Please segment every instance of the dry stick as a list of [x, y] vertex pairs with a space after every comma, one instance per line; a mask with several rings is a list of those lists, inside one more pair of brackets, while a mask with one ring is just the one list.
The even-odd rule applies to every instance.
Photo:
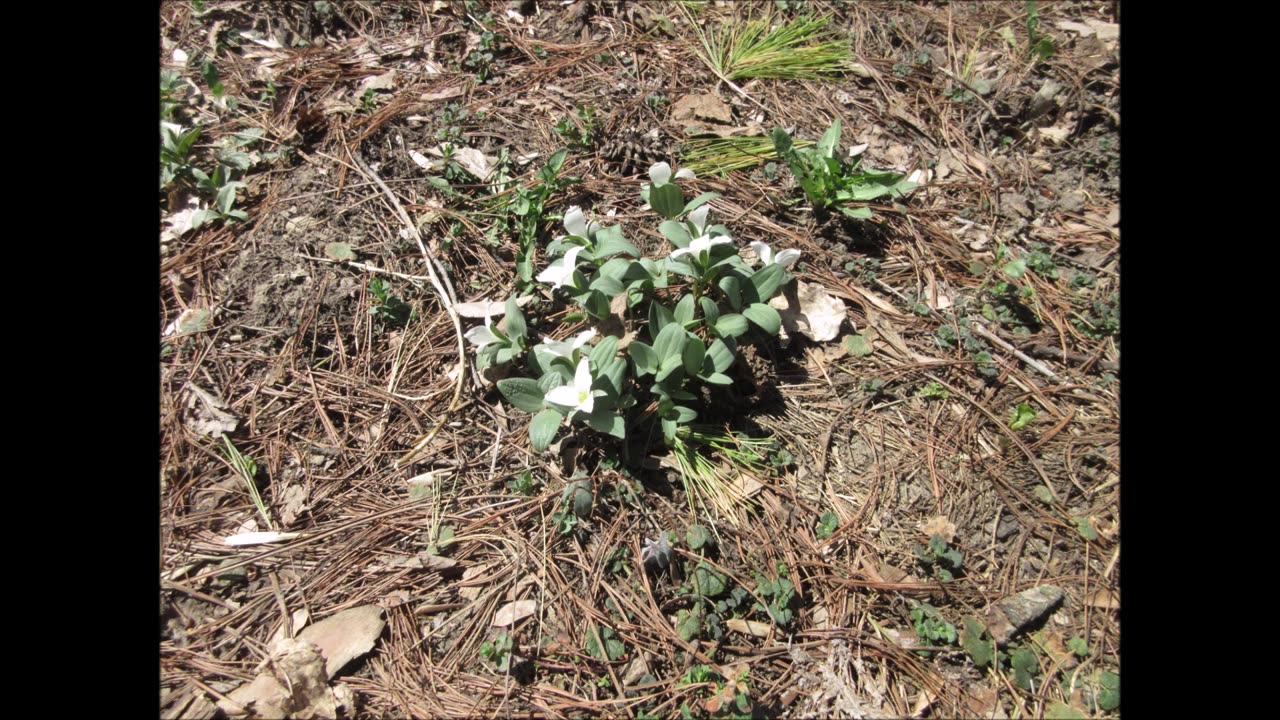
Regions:
[[1065, 384], [1067, 383], [1046, 366], [1027, 355], [993, 333], [989, 332], [980, 324], [975, 322], [970, 324], [970, 329], [975, 333], [999, 346], [1009, 352], [1029, 366], [1043, 374], [1051, 380], [1058, 383]]
[[[453, 398], [445, 412], [450, 412], [458, 408], [466, 375], [466, 358], [464, 338], [459, 317], [453, 306], [452, 287], [447, 292], [439, 277], [444, 277], [448, 281], [442, 268], [438, 268], [437, 262], [427, 249], [419, 231], [406, 212], [399, 200], [379, 176], [375, 173], [354, 153], [348, 154], [362, 174], [376, 183], [388, 198], [404, 225], [413, 237], [426, 261], [428, 276], [454, 326], [458, 345], [459, 371]], [[396, 467], [404, 465], [432, 440], [444, 424], [440, 422], [429, 433], [416, 443], [410, 452], [396, 461]]]

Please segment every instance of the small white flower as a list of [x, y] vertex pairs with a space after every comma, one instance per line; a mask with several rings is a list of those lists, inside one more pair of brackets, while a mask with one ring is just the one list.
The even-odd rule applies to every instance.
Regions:
[[573, 408], [575, 412], [580, 411], [589, 414], [594, 410], [594, 398], [591, 388], [593, 379], [590, 373], [588, 358], [582, 357], [577, 366], [573, 384], [561, 386], [551, 389], [545, 396], [546, 401], [559, 405]]
[[[649, 170], [649, 175], [653, 186], [661, 186], [667, 184], [672, 175], [671, 166], [665, 162], [658, 162], [651, 166]], [[696, 174], [687, 168], [683, 168], [675, 173], [675, 177], [679, 179], [696, 179]]]
[[582, 347], [592, 338], [598, 333], [595, 329], [591, 329], [578, 334], [572, 341], [559, 341], [549, 340], [538, 346], [546, 352], [555, 356], [567, 358], [572, 358], [573, 352]]
[[503, 341], [492, 331], [491, 322], [491, 317], [487, 315], [484, 318], [485, 324], [471, 329], [465, 333], [464, 337], [478, 348], [482, 348], [490, 344]]
[[767, 243], [758, 242], [751, 242], [750, 246], [757, 255], [763, 265], [767, 265], [775, 263], [789, 269], [798, 259], [800, 255], [799, 251], [795, 249], [789, 249], [781, 251], [775, 256], [772, 249]]
[[577, 262], [576, 261], [577, 255], [584, 249], [580, 246], [574, 246], [567, 251], [562, 260], [549, 266], [535, 278], [540, 282], [549, 283], [555, 288], [560, 288], [572, 281]]
[[710, 209], [709, 205], [705, 204], [689, 213], [688, 221], [695, 227], [699, 235], [705, 235], [707, 218]]
[[594, 221], [587, 223], [581, 209], [577, 206], [571, 206], [565, 214], [564, 219], [564, 226], [569, 235], [585, 238], [589, 238], [599, 227], [599, 223]]
[[673, 259], [685, 254], [692, 254], [699, 259], [700, 262], [705, 259], [705, 253], [714, 245], [724, 244], [732, 242], [732, 238], [727, 235], [723, 235], [712, 237], [709, 235], [703, 235], [694, 238], [688, 246], [684, 248], [679, 248], [672, 252], [670, 256]]

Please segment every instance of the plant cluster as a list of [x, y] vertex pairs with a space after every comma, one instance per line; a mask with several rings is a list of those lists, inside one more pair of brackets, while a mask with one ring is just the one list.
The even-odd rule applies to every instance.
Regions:
[[815, 208], [824, 211], [836, 209], [850, 217], [866, 219], [873, 215], [868, 206], [850, 207], [847, 203], [863, 203], [885, 197], [900, 198], [916, 187], [917, 183], [907, 181], [901, 173], [860, 169], [861, 154], [847, 164], [836, 154], [842, 124], [838, 117], [814, 147], [801, 148], [784, 129], [775, 128], [771, 135], [777, 155], [787, 162], [796, 181]]
[[[650, 167], [651, 183], [641, 187], [642, 198], [665, 219], [657, 228], [673, 248], [668, 258], [646, 258], [623, 237], [622, 228], [587, 220], [582, 210], [572, 206], [563, 218], [566, 234], [550, 242], [545, 252], [555, 260], [534, 278], [550, 288], [555, 302], [576, 305], [565, 321], [589, 320], [596, 326], [559, 341], [547, 336], [535, 345], [531, 341], [528, 325], [513, 297], [508, 301], [502, 330], [487, 322], [466, 334], [476, 348], [479, 368], [520, 361], [528, 376], [501, 379], [497, 386], [511, 404], [535, 415], [529, 427], [530, 442], [537, 452], [546, 450], [566, 420], [622, 440], [643, 423], [656, 420], [668, 445], [676, 444], [676, 430], [698, 418], [693, 390], [701, 384], [726, 386], [734, 381], [726, 374], [739, 358], [738, 341], [754, 326], [767, 335], [776, 335], [782, 325], [779, 314], [767, 304], [791, 278], [786, 268], [799, 256], [797, 251], [773, 252], [767, 245], [757, 242], [755, 268], [742, 259], [726, 227], [711, 222], [708, 201], [717, 196], [708, 192], [688, 201], [665, 162]], [[624, 325], [613, 334], [601, 333], [612, 321]], [[675, 178], [692, 177], [683, 170]]]
[[377, 276], [369, 281], [368, 290], [373, 297], [373, 301], [369, 313], [383, 325], [393, 327], [402, 327], [417, 315], [413, 307], [406, 303], [397, 295], [392, 293], [390, 284]]
[[554, 127], [554, 131], [563, 138], [570, 147], [579, 150], [588, 149], [594, 145], [596, 121], [595, 116], [595, 108], [590, 105], [578, 105], [576, 109], [577, 121], [571, 118], [562, 118]]
[[951, 547], [943, 536], [935, 534], [931, 537], [927, 547], [915, 546], [913, 551], [922, 565], [940, 580], [946, 582], [951, 581], [960, 574], [964, 556], [956, 549]]

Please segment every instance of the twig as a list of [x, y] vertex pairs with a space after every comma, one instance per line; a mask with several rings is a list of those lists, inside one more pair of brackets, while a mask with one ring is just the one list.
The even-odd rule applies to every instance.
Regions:
[[[454, 395], [447, 412], [455, 410], [459, 404], [466, 375], [466, 355], [464, 337], [459, 316], [453, 306], [452, 292], [446, 290], [440, 278], [445, 274], [427, 248], [418, 229], [407, 214], [399, 200], [379, 176], [375, 173], [356, 155], [349, 152], [349, 156], [360, 172], [377, 184], [390, 201], [408, 232], [412, 235], [425, 259], [429, 279], [454, 325], [458, 345], [459, 369]], [[415, 447], [412, 456], [419, 448]]]
[[1032, 368], [1043, 374], [1054, 382], [1065, 384], [1065, 381], [1044, 365], [1019, 350], [1006, 341], [985, 329], [981, 324], [975, 322], [970, 324], [970, 329], [975, 333], [997, 345], [1009, 352]]

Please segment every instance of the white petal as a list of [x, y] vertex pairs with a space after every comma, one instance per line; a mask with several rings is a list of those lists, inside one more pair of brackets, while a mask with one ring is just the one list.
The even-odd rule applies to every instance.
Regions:
[[591, 414], [593, 412], [594, 404], [594, 396], [589, 390], [586, 399], [577, 405], [577, 409], [587, 414]]
[[563, 268], [557, 264], [552, 264], [537, 275], [535, 279], [540, 282], [546, 283], [550, 283], [558, 287], [562, 284], [563, 276]]
[[679, 248], [673, 251], [669, 256], [673, 259], [682, 255], [693, 252], [692, 246], [689, 247]]
[[787, 249], [779, 252], [773, 261], [787, 269], [800, 257], [800, 251], [795, 249]]
[[719, 245], [733, 242], [732, 236], [726, 235], [721, 235], [713, 238], [709, 238], [707, 244], [708, 248], [713, 245]]
[[576, 369], [575, 374], [574, 386], [579, 391], [586, 391], [589, 393], [592, 382], [592, 378], [589, 367], [589, 362], [587, 357], [583, 357], [579, 362]]
[[710, 209], [709, 205], [705, 204], [690, 213], [689, 220], [695, 227], [700, 234], [705, 232], [706, 220]]
[[498, 341], [498, 339], [488, 326], [478, 326], [466, 332], [464, 337], [479, 348], [483, 348], [487, 345]]
[[584, 218], [584, 214], [578, 206], [571, 206], [565, 214], [564, 219], [564, 224], [565, 228], [570, 235], [579, 236], [584, 238], [588, 236], [588, 227]]
[[848, 154], [849, 157], [855, 157], [863, 153], [870, 145], [865, 143], [860, 145], [854, 146], [849, 149]]
[[660, 162], [653, 165], [649, 170], [649, 174], [654, 186], [660, 186], [666, 184], [671, 176], [671, 169], [669, 164], [665, 162]]
[[572, 346], [574, 349], [579, 348], [586, 344], [591, 339], [596, 335], [597, 331], [594, 329], [590, 329], [579, 334], [575, 339]]
[[760, 262], [764, 265], [770, 264], [772, 260], [772, 250], [770, 246], [765, 243], [757, 241], [752, 241], [749, 246], [756, 254]]
[[579, 397], [578, 390], [574, 387], [570, 385], [566, 385], [551, 389], [544, 397], [544, 401], [568, 407], [577, 407], [579, 403]]
[[695, 174], [691, 169], [683, 168], [675, 173], [675, 177], [679, 179], [682, 178], [693, 179], [697, 179]]

